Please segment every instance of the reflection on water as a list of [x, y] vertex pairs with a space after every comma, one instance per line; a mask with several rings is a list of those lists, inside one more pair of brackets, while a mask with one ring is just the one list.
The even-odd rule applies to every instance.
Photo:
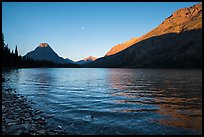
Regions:
[[51, 69], [47, 68], [38, 69], [19, 69], [4, 73], [5, 77], [9, 78], [9, 80], [2, 84], [3, 88], [13, 88], [19, 93], [24, 95], [30, 100], [37, 103], [33, 106], [45, 110], [45, 113], [55, 115], [50, 120], [63, 127], [64, 129], [73, 134], [202, 134], [202, 70], [182, 70], [148, 69], [116, 69], [72, 68], [66, 69], [55, 68]]
[[166, 105], [160, 105], [160, 110], [159, 108], [158, 113], [165, 115], [167, 115], [171, 117], [167, 119], [161, 119], [157, 122], [159, 122], [163, 124], [174, 126], [178, 126], [188, 128], [197, 129], [201, 131], [202, 131], [202, 114], [201, 109], [180, 109], [177, 104], [174, 108], [174, 105], [170, 105], [164, 104]]
[[38, 74], [37, 72], [35, 75], [28, 76], [30, 75], [27, 76], [29, 80], [30, 80], [32, 84], [37, 86], [39, 88], [31, 89], [35, 91], [35, 93], [39, 95], [39, 92], [41, 95], [48, 94], [51, 90], [50, 86], [51, 88], [53, 84], [54, 83], [56, 82], [54, 77], [50, 76], [53, 75], [51, 69], [50, 71], [44, 70], [46, 69], [41, 69], [39, 68]]
[[[168, 118], [158, 120], [154, 120], [166, 125], [177, 126], [188, 128], [197, 129], [202, 131], [202, 86], [201, 79], [202, 73], [195, 73], [188, 70], [178, 70], [174, 71], [162, 70], [158, 71], [152, 70], [146, 70], [144, 69], [139, 71], [139, 73], [133, 69], [118, 69], [117, 71], [111, 70], [111, 74], [109, 78], [109, 82], [114, 89], [118, 89], [125, 92], [114, 93], [111, 95], [116, 96], [127, 96], [126, 100], [116, 100], [115, 102], [119, 103], [142, 104], [151, 104], [152, 108], [144, 109], [143, 107], [139, 109], [132, 109], [122, 110], [122, 112], [131, 112], [154, 111], [157, 113], [164, 115], [169, 116]], [[155, 106], [159, 106], [159, 108], [154, 108]]]

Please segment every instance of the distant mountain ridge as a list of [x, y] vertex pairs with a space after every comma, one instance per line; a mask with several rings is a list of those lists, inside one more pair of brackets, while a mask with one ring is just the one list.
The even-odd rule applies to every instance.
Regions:
[[108, 54], [104, 57], [100, 58], [93, 62], [88, 64], [85, 64], [84, 67], [153, 67], [159, 68], [168, 67], [166, 68], [173, 67], [186, 67], [184, 68], [198, 67], [198, 68], [202, 67], [202, 3], [200, 3], [195, 5], [188, 8], [183, 8], [176, 11], [170, 16], [163, 21], [159, 26], [152, 30], [148, 33], [137, 39], [132, 43], [136, 42], [136, 43], [118, 52]]
[[48, 45], [50, 44], [44, 43], [40, 43], [38, 47], [33, 51], [27, 53], [24, 57], [24, 58], [28, 58], [39, 61], [48, 61], [53, 62], [59, 64], [63, 64], [72, 63], [72, 61], [67, 59], [63, 59], [63, 58], [58, 56], [57, 53], [55, 53], [53, 49]]
[[90, 57], [87, 57], [83, 59], [76, 62], [75, 63], [80, 65], [81, 64], [86, 64], [94, 61], [98, 58], [92, 56], [88, 56]]

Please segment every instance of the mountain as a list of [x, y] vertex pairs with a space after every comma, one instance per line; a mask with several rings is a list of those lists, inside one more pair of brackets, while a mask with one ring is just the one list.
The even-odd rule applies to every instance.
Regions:
[[44, 43], [40, 43], [40, 45], [33, 51], [27, 53], [24, 57], [26, 58], [30, 58], [34, 60], [43, 61], [41, 60], [49, 61], [59, 64], [65, 64], [70, 63], [71, 60], [68, 61], [67, 59], [63, 59], [62, 57], [59, 57], [49, 45], [50, 44]]
[[83, 59], [76, 62], [74, 63], [81, 65], [82, 64], [86, 64], [94, 61], [98, 58], [91, 56], [88, 57]]
[[138, 42], [138, 38], [133, 38], [128, 41], [121, 44], [119, 44], [113, 47], [107, 52], [105, 56], [109, 56], [117, 53], [133, 45], [137, 42]]
[[75, 64], [76, 63], [68, 58], [66, 58], [64, 59], [68, 62], [66, 63], [71, 63]]
[[111, 55], [100, 58], [91, 63], [83, 65], [85, 67], [134, 67], [138, 68], [142, 67], [147, 68], [201, 68], [202, 66], [202, 2], [193, 6], [187, 8], [183, 8], [176, 11], [170, 16], [163, 21], [160, 25], [146, 34], [136, 40], [136, 43], [119, 52], [111, 54]]

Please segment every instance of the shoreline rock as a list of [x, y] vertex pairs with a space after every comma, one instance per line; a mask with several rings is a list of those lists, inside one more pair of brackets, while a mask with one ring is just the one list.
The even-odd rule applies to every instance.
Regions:
[[44, 112], [41, 110], [35, 110], [30, 106], [28, 101], [21, 95], [19, 95], [15, 92], [10, 89], [4, 90], [2, 88], [2, 135], [67, 135], [69, 134], [58, 127], [60, 126], [53, 127], [54, 124], [49, 123], [46, 119], [50, 116], [45, 116]]

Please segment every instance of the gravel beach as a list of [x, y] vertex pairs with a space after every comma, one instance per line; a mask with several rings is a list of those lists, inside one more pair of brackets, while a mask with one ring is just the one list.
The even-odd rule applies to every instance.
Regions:
[[30, 104], [31, 103], [26, 100], [26, 98], [22, 96], [17, 94], [16, 92], [11, 89], [5, 89], [7, 90], [2, 90], [2, 135], [65, 135], [69, 134], [64, 131], [63, 130], [61, 126], [53, 124], [48, 122], [48, 119], [52, 117], [52, 116], [47, 115], [47, 117], [42, 110], [37, 110], [32, 108]]

